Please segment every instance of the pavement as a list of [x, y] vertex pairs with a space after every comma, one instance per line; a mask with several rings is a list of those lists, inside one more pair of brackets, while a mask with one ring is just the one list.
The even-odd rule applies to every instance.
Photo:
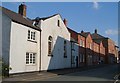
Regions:
[[58, 77], [54, 77], [49, 79], [50, 78], [42, 80], [36, 79], [36, 81], [77, 81], [81, 82], [82, 81], [84, 83], [84, 82], [89, 83], [90, 82], [95, 83], [93, 82], [97, 83], [95, 82], [104, 83], [120, 83], [120, 81], [113, 78], [116, 78], [118, 73], [117, 69], [118, 69], [117, 65], [115, 64], [113, 65], [107, 65], [103, 67], [99, 67], [90, 69], [83, 71], [66, 74], [57, 76]]
[[62, 69], [52, 70], [46, 71], [52, 73], [59, 75], [62, 75], [71, 73], [83, 71], [96, 68], [108, 66], [108, 64], [101, 64], [97, 65], [86, 66], [75, 68], [68, 68]]
[[42, 80], [49, 79], [56, 77], [60, 75], [71, 74], [69, 73], [79, 72], [92, 69], [101, 68], [102, 66], [102, 68], [107, 66], [111, 66], [110, 65], [104, 64], [98, 64], [100, 65], [86, 66], [78, 68], [70, 68], [62, 69], [54, 70], [43, 72], [42, 71], [40, 72], [26, 73], [20, 74], [12, 75], [8, 78], [5, 78], [1, 81], [5, 82], [6, 80], [6, 82], [9, 81], [36, 81], [34, 79], [38, 80]]

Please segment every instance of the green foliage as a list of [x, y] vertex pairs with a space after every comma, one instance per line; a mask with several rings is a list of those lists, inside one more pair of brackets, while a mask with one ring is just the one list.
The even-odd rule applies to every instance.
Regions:
[[13, 69], [8, 66], [10, 65], [6, 65], [6, 64], [2, 62], [2, 76], [7, 77], [9, 76], [9, 70], [11, 70]]

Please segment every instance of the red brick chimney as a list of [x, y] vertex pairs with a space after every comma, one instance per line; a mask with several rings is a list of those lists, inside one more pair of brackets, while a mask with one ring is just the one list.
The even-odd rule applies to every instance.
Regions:
[[25, 4], [23, 2], [20, 6], [19, 4], [19, 9], [18, 13], [21, 14], [21, 15], [26, 17], [26, 8], [27, 8]]
[[66, 27], [67, 27], [67, 20], [65, 18], [63, 21]]

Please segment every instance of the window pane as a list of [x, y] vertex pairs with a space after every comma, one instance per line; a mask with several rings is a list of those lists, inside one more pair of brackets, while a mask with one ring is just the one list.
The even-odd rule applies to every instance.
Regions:
[[51, 42], [48, 42], [48, 54], [51, 54]]
[[26, 64], [29, 64], [29, 61], [26, 61]]
[[30, 63], [32, 63], [32, 54], [30, 54]]
[[26, 64], [29, 64], [29, 53], [26, 53]]
[[67, 43], [68, 42], [64, 41], [64, 57], [68, 56], [67, 55], [67, 48], [66, 47]]
[[33, 40], [35, 40], [35, 32], [33, 32]]
[[31, 39], [33, 39], [33, 32], [31, 32]]
[[53, 41], [52, 36], [49, 36], [48, 39], [48, 55], [51, 55], [52, 49], [52, 45]]
[[58, 24], [57, 24], [59, 28], [60, 26], [60, 20], [58, 20]]
[[29, 58], [26, 58], [26, 64], [29, 64]]
[[48, 39], [50, 41], [52, 41], [52, 37], [50, 35]]
[[36, 53], [33, 53], [33, 64], [35, 64], [35, 57]]
[[30, 30], [28, 30], [28, 39], [30, 39]]

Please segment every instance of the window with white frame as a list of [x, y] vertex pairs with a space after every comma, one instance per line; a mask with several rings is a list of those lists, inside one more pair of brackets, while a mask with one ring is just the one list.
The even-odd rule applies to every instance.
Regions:
[[30, 39], [30, 30], [28, 30], [28, 39]]
[[52, 56], [52, 48], [53, 40], [52, 36], [49, 36], [48, 39], [48, 56]]
[[64, 42], [64, 58], [67, 58], [67, 43], [65, 39]]
[[99, 47], [97, 45], [97, 53], [99, 51]]
[[92, 49], [92, 43], [90, 43], [90, 49]]
[[83, 40], [83, 47], [85, 47], [85, 44]]
[[84, 41], [80, 40], [80, 46], [83, 46], [83, 42]]
[[59, 28], [60, 26], [60, 20], [58, 20], [57, 25]]
[[27, 52], [26, 55], [26, 64], [30, 65], [35, 64], [36, 60], [36, 53], [31, 53]]
[[28, 31], [28, 40], [35, 41], [36, 39], [36, 32], [29, 30]]

